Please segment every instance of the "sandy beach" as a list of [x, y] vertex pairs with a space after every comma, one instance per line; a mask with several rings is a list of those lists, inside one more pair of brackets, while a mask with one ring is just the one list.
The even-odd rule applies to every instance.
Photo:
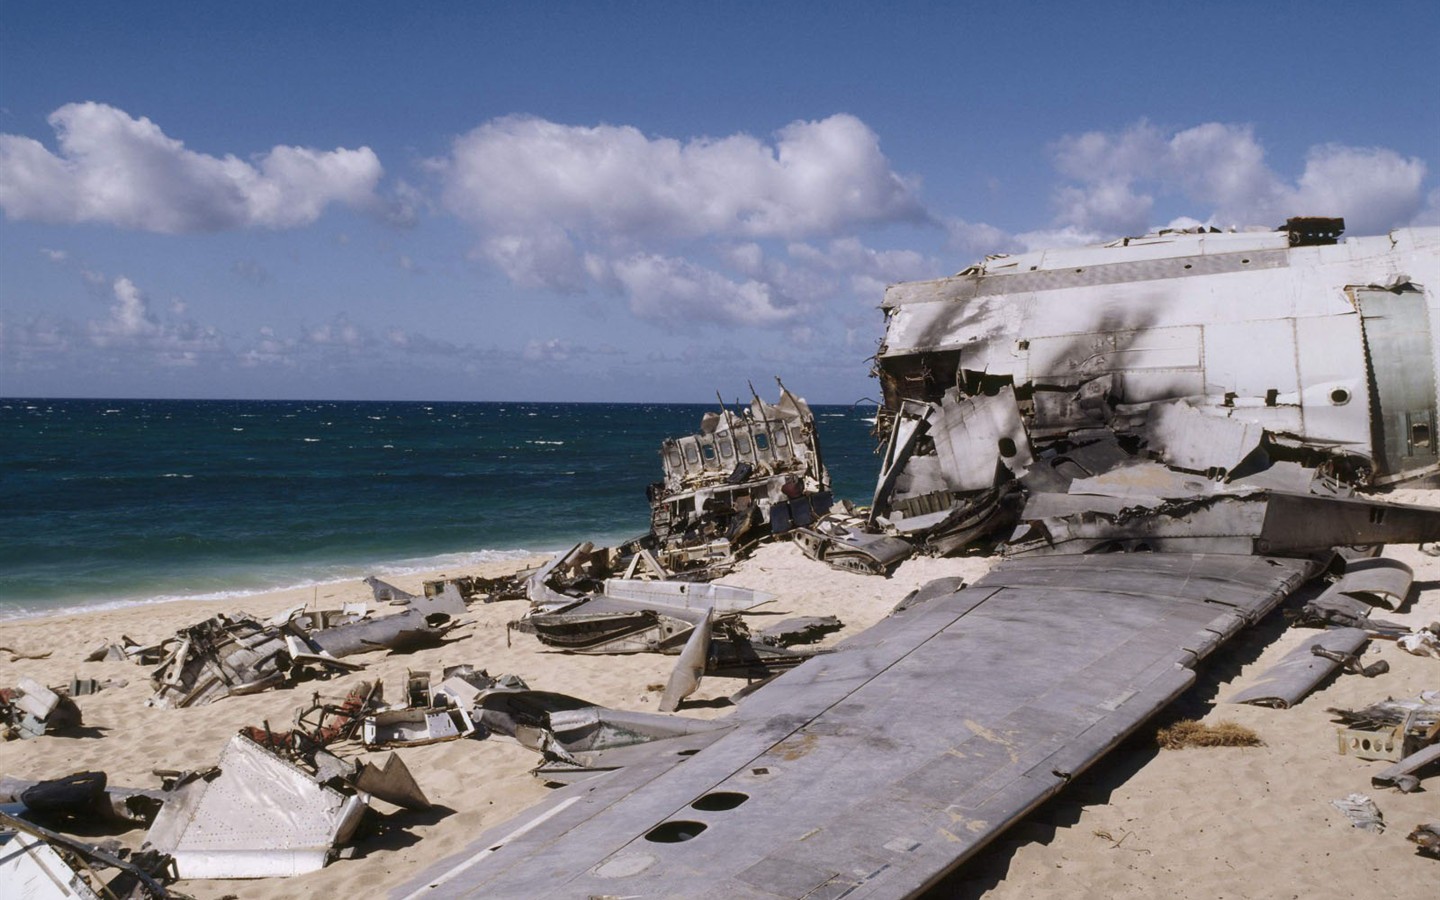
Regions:
[[[1391, 671], [1374, 679], [1342, 674], [1292, 710], [1275, 710], [1224, 703], [1312, 631], [1286, 628], [1277, 613], [1202, 665], [1197, 685], [1172, 708], [959, 872], [936, 896], [1169, 896], [1180, 898], [1377, 896], [1389, 898], [1432, 897], [1438, 865], [1417, 855], [1404, 836], [1419, 822], [1440, 819], [1435, 780], [1417, 794], [1371, 789], [1369, 778], [1385, 765], [1340, 755], [1326, 706], [1351, 708], [1440, 687], [1440, 660], [1408, 655], [1387, 641], [1372, 641], [1364, 661], [1387, 660]], [[158, 787], [152, 769], [195, 769], [213, 765], [224, 743], [242, 725], [289, 726], [314, 692], [339, 700], [357, 680], [381, 678], [396, 686], [408, 669], [433, 671], [460, 663], [523, 677], [532, 688], [560, 691], [620, 709], [655, 710], [674, 658], [656, 655], [586, 656], [552, 652], [525, 634], [507, 638], [506, 623], [525, 613], [523, 601], [472, 605], [454, 640], [440, 647], [400, 656], [377, 652], [353, 658], [367, 665], [360, 673], [181, 710], [149, 709], [149, 670], [129, 662], [82, 662], [90, 647], [125, 636], [152, 643], [215, 613], [241, 610], [262, 618], [302, 603], [328, 608], [370, 598], [370, 589], [358, 581], [223, 601], [164, 603], [0, 624], [0, 646], [49, 658], [12, 660], [0, 651], [0, 685], [13, 685], [22, 674], [56, 686], [78, 677], [127, 682], [77, 699], [85, 717], [82, 734], [0, 743], [0, 774], [41, 780], [89, 769], [105, 770], [114, 786]], [[381, 896], [426, 864], [465, 847], [480, 831], [504, 821], [548, 792], [528, 772], [539, 756], [507, 740], [455, 741], [400, 751], [436, 809], [414, 814], [375, 801], [373, 827], [364, 825], [353, 858], [336, 860], [322, 871], [290, 879], [179, 882], [177, 889], [197, 897]], [[847, 625], [832, 644], [879, 620], [912, 589], [938, 576], [980, 577], [992, 563], [985, 558], [913, 559], [887, 580], [837, 571], [804, 558], [792, 544], [765, 545], [722, 582], [772, 592], [777, 599], [755, 611], [765, 615], [838, 615]], [[1234, 721], [1255, 729], [1264, 747], [1157, 750], [1154, 729], [1180, 716]], [[1415, 568], [1417, 597], [1404, 612], [1376, 616], [1420, 626], [1440, 618], [1440, 560], [1399, 546], [1386, 551]], [[1379, 836], [1356, 829], [1329, 802], [1355, 792], [1374, 797], [1389, 827]], [[680, 713], [711, 718], [728, 712], [723, 699], [742, 685], [736, 680], [709, 678]], [[524, 564], [506, 563], [467, 571], [429, 572], [394, 581], [410, 591], [443, 574], [495, 576]], [[118, 836], [127, 846], [139, 846], [143, 828]], [[364, 756], [363, 747], [339, 745], [343, 757]]]

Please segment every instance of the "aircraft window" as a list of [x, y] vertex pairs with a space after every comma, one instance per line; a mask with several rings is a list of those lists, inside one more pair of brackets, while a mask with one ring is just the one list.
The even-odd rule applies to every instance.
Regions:
[[782, 447], [786, 446], [788, 440], [786, 432], [782, 427], [774, 432], [774, 439], [777, 447]]
[[676, 448], [672, 447], [667, 449], [666, 455], [669, 465], [673, 468], [677, 469], [683, 467], [683, 462], [680, 451]]
[[1428, 447], [1431, 441], [1429, 425], [1422, 423], [1416, 423], [1411, 426], [1411, 442], [1414, 447]]
[[1015, 456], [1017, 452], [1017, 447], [1013, 439], [1006, 437], [1000, 437], [998, 443], [998, 447], [1000, 455], [1005, 458], [1011, 458]]
[[716, 441], [716, 444], [722, 457], [728, 459], [734, 456], [734, 447], [731, 441], [727, 438], [721, 438]]
[[760, 451], [764, 451], [768, 450], [768, 438], [766, 434], [762, 433], [756, 433], [754, 437], [756, 449]]
[[701, 447], [701, 451], [706, 462], [713, 462], [716, 458], [716, 454], [715, 447], [710, 444], [703, 444]]
[[735, 443], [740, 454], [745, 455], [751, 454], [752, 450], [749, 437], [740, 433], [735, 438]]
[[1344, 388], [1336, 388], [1331, 392], [1330, 397], [1332, 405], [1340, 406], [1348, 403], [1351, 398], [1350, 392]]
[[687, 444], [684, 448], [685, 458], [690, 465], [699, 465], [699, 460], [698, 453], [695, 446], [691, 444]]

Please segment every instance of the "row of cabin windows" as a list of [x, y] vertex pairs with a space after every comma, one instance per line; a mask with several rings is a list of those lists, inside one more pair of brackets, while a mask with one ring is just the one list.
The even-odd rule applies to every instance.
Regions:
[[[753, 435], [753, 451], [766, 452], [770, 449], [771, 434], [756, 431], [749, 434], [736, 432], [733, 436], [723, 435], [715, 438], [713, 442], [705, 441], [697, 443], [688, 443], [683, 444], [684, 462], [691, 467], [699, 466], [702, 453], [706, 463], [714, 463], [718, 457], [726, 461], [734, 459], [738, 448], [740, 457], [751, 457]], [[773, 442], [778, 449], [788, 445], [788, 436], [783, 426], [773, 432]], [[667, 451], [667, 458], [672, 468], [681, 468], [681, 450], [673, 447]]]

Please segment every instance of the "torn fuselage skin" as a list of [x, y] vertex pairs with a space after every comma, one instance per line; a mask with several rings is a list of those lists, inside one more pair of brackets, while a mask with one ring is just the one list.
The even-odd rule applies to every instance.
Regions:
[[[1296, 488], [1265, 477], [1281, 462], [1297, 464], [1312, 475], [1298, 490], [1333, 498], [1330, 529], [1373, 544], [1339, 496], [1354, 490], [1435, 479], [1440, 463], [1435, 436], [1437, 357], [1429, 310], [1440, 302], [1440, 228], [1418, 228], [1338, 242], [1340, 220], [1294, 219], [1278, 231], [1166, 231], [1102, 245], [992, 257], [948, 279], [892, 285], [885, 295], [886, 335], [874, 363], [884, 396], [876, 434], [887, 440], [868, 530], [901, 536], [940, 556], [1008, 538], [1023, 552], [1093, 552], [1106, 549], [1190, 549], [1207, 542], [1223, 552], [1286, 552], [1271, 544], [1278, 514], [1266, 511], [1268, 495]], [[1068, 498], [1038, 504], [1045, 493]]]

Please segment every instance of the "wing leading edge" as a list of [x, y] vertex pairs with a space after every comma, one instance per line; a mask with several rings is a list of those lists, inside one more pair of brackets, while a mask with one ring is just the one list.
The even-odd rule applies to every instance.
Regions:
[[1301, 560], [1221, 555], [1140, 553], [1008, 560], [969, 588], [922, 591], [922, 600], [777, 679], [741, 704], [728, 727], [628, 750], [625, 768], [569, 787], [398, 889], [394, 897], [906, 897], [934, 883], [1047, 798], [1193, 682], [1193, 666], [1241, 628], [1259, 619], [1314, 573], [1316, 564]]

